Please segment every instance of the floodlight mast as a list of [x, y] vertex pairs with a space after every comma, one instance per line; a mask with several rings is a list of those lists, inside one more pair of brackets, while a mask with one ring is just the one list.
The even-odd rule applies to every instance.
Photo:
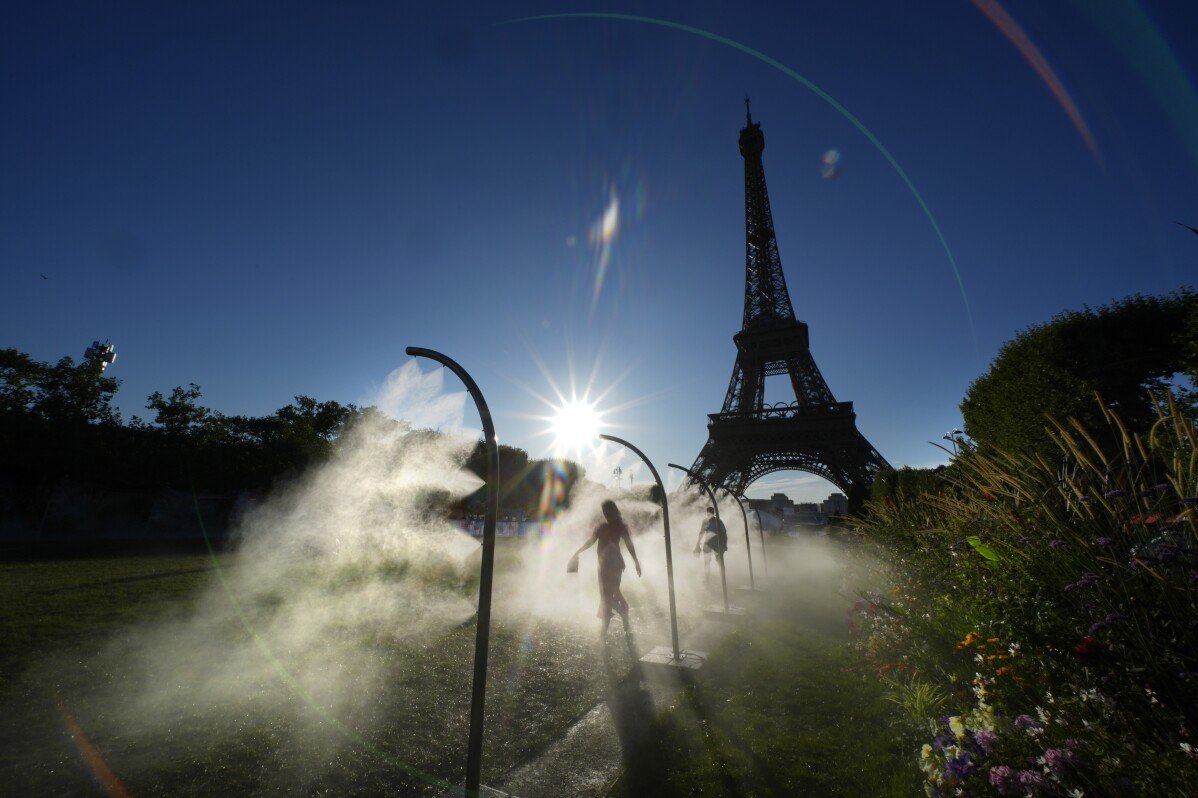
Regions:
[[410, 356], [431, 359], [450, 369], [465, 385], [477, 407], [483, 427], [484, 443], [487, 454], [486, 493], [475, 651], [465, 785], [465, 795], [475, 798], [480, 795], [482, 743], [487, 670], [489, 649], [489, 633], [498, 497], [498, 453], [497, 440], [490, 411], [475, 381], [460, 365], [450, 358], [433, 350], [416, 347], [407, 347], [404, 352]]
[[[712, 489], [702, 478], [687, 468], [670, 462], [669, 467], [675, 468], [684, 472], [707, 492], [710, 498], [717, 522], [720, 522], [718, 503]], [[717, 551], [716, 556], [720, 570], [724, 609], [725, 614], [730, 611], [726, 579], [726, 573], [724, 559], [724, 552]]]
[[675, 661], [680, 661], [681, 657], [677, 622], [672, 559], [672, 551], [669, 521], [668, 502], [664, 486], [657, 471], [651, 462], [637, 447], [625, 440], [608, 434], [599, 434], [600, 439], [619, 444], [629, 449], [641, 459], [649, 469], [656, 483], [662, 499], [662, 505], [668, 588], [668, 593], [671, 629], [672, 654]]

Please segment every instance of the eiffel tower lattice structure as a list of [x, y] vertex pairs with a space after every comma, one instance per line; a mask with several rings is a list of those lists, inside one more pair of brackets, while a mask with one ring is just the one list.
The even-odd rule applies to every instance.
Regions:
[[[856, 428], [856, 418], [851, 402], [837, 402], [811, 355], [807, 325], [795, 317], [782, 269], [766, 185], [762, 156], [765, 141], [759, 124], [752, 120], [746, 97], [746, 126], [740, 131], [739, 144], [745, 167], [746, 279], [742, 330], [733, 337], [738, 354], [721, 412], [709, 415], [709, 438], [690, 470], [709, 483], [742, 494], [753, 481], [775, 471], [797, 470], [815, 474], [836, 485], [848, 496], [850, 511], [861, 506], [878, 471], [891, 466]], [[764, 404], [765, 377], [788, 374], [796, 399], [794, 403]]]

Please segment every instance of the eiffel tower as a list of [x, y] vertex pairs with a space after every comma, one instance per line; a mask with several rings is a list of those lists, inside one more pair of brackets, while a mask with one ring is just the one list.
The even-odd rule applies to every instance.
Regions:
[[[769, 202], [762, 159], [765, 139], [758, 123], [753, 122], [746, 97], [746, 126], [740, 131], [739, 146], [745, 164], [746, 280], [742, 330], [733, 337], [738, 354], [721, 412], [709, 415], [709, 438], [690, 470], [712, 485], [723, 487], [740, 494], [759, 477], [776, 471], [797, 470], [815, 474], [833, 483], [848, 496], [850, 511], [859, 508], [879, 470], [891, 467], [857, 429], [851, 402], [837, 402], [811, 355], [807, 325], [796, 319], [783, 274]], [[765, 377], [788, 374], [796, 399], [795, 403], [764, 404]]]

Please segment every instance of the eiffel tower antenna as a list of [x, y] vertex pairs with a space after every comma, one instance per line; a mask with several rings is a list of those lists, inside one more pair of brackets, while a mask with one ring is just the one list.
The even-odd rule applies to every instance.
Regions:
[[[739, 148], [744, 161], [746, 250], [744, 314], [741, 331], [733, 337], [738, 354], [721, 412], [709, 415], [709, 438], [690, 470], [709, 483], [742, 495], [754, 480], [775, 471], [798, 470], [822, 476], [847, 494], [851, 512], [859, 508], [879, 470], [891, 467], [857, 429], [851, 402], [838, 402], [822, 376], [810, 351], [808, 325], [796, 319], [781, 264], [763, 168], [764, 137], [759, 124], [752, 121], [746, 96], [746, 127], [740, 131]], [[795, 402], [764, 405], [765, 377], [787, 375], [795, 396]]]

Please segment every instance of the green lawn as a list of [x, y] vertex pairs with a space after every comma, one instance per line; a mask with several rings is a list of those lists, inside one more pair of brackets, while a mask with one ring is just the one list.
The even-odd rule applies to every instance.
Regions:
[[[893, 726], [895, 705], [885, 700], [886, 690], [863, 668], [858, 655], [847, 647], [843, 614], [852, 594], [851, 578], [841, 570], [802, 569], [810, 548], [784, 539], [771, 541], [776, 570], [789, 557], [787, 572], [800, 574], [773, 581], [770, 595], [710, 653], [710, 660], [686, 686], [673, 706], [658, 715], [646, 729], [613, 794], [620, 796], [922, 796], [921, 778], [910, 745]], [[818, 542], [816, 550], [838, 551], [835, 543]]]
[[[0, 565], [0, 635], [0, 773], [10, 794], [105, 794], [81, 752], [90, 745], [133, 795], [293, 794], [431, 794], [462, 778], [474, 628], [470, 620], [424, 634], [344, 638], [338, 655], [319, 658], [271, 628], [270, 601], [233, 606], [236, 590], [222, 590], [220, 576], [235, 585], [236, 559], [223, 555], [132, 556]], [[844, 645], [839, 577], [786, 579], [764, 612], [726, 637], [677, 704], [634, 721], [644, 734], [616, 791], [627, 795], [914, 795], [919, 789], [910, 751], [894, 743], [888, 726], [891, 708]], [[496, 778], [558, 737], [606, 694], [606, 674], [596, 663], [591, 624], [540, 621], [500, 612], [492, 632], [484, 777]], [[519, 541], [499, 541], [496, 594], [518, 575], [522, 551]], [[775, 541], [778, 571], [790, 542]], [[85, 744], [67, 730], [73, 725], [88, 737]], [[661, 638], [660, 626], [640, 639]]]

